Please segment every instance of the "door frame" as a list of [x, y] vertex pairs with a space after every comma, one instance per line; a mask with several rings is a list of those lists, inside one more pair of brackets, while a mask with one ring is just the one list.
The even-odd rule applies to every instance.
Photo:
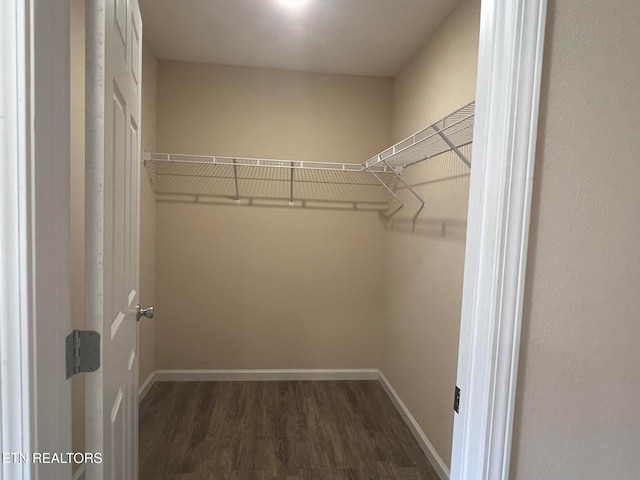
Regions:
[[[3, 65], [15, 65], [15, 71], [4, 70], [0, 79], [3, 101], [0, 108], [14, 108], [8, 112], [15, 122], [0, 123], [3, 141], [0, 183], [0, 219], [4, 227], [0, 236], [0, 300], [0, 355], [10, 363], [0, 364], [0, 410], [3, 420], [2, 451], [70, 451], [70, 382], [64, 380], [64, 338], [70, 330], [69, 95], [69, 1], [6, 0], [16, 15], [2, 15], [2, 32], [16, 34], [5, 38], [0, 49]], [[461, 389], [460, 415], [455, 415], [451, 475], [454, 480], [495, 480], [508, 478], [511, 447], [532, 188], [547, 0], [482, 0], [473, 157], [457, 382]], [[33, 479], [44, 465], [22, 464], [0, 464], [7, 478]], [[54, 480], [71, 478], [69, 465], [40, 474]]]
[[[35, 452], [71, 452], [71, 382], [65, 379], [65, 338], [71, 330], [70, 267], [69, 91], [69, 1], [5, 0], [0, 18], [0, 62], [3, 66], [0, 76], [0, 319], [0, 406], [1, 419], [0, 451], [29, 455]], [[71, 464], [7, 463], [1, 462], [0, 477], [25, 480], [39, 478], [62, 480], [71, 478]]]
[[525, 280], [539, 107], [540, 88], [543, 59], [547, 0], [482, 0], [473, 154], [469, 198], [469, 209], [458, 361], [457, 384], [461, 391], [459, 412], [454, 418], [451, 478], [457, 480], [507, 480], [509, 476]]

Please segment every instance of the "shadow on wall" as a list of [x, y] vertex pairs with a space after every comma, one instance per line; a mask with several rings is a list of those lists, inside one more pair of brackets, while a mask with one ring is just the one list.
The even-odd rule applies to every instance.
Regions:
[[173, 198], [166, 195], [158, 199], [159, 203], [194, 204], [216, 206], [223, 206], [239, 208], [250, 206], [252, 208], [280, 208], [284, 209], [297, 208], [312, 210], [323, 210], [344, 211], [365, 212], [378, 211], [380, 220], [386, 229], [391, 232], [424, 236], [434, 238], [447, 238], [455, 241], [466, 242], [466, 219], [424, 218], [415, 219], [398, 217], [387, 220], [381, 208], [369, 208], [354, 204], [347, 203], [331, 205], [321, 202], [315, 203], [311, 201], [295, 201], [292, 207], [288, 202], [264, 198], [255, 198], [243, 199], [237, 205], [235, 199], [220, 197], [199, 196], [195, 198], [185, 198], [177, 195]]
[[[467, 217], [470, 170], [452, 151], [410, 166], [403, 170], [401, 181], [394, 185], [394, 194], [385, 211], [379, 214], [388, 231], [404, 233], [464, 242], [466, 238]], [[466, 146], [463, 153], [468, 159], [471, 155], [471, 146]]]
[[394, 233], [417, 235], [433, 238], [445, 238], [451, 240], [462, 242], [466, 242], [466, 231], [467, 223], [466, 219], [455, 219], [419, 218], [415, 219], [409, 218], [401, 218], [386, 220], [381, 213], [381, 218], [386, 229]]
[[243, 207], [260, 208], [306, 209], [311, 210], [355, 211], [356, 212], [380, 212], [384, 210], [384, 205], [368, 204], [364, 204], [353, 202], [330, 202], [319, 200], [296, 200], [292, 201], [265, 197], [244, 197], [239, 200], [223, 196], [209, 196], [205, 195], [187, 196], [169, 194], [156, 195], [156, 200], [160, 203], [195, 204], [201, 205], [224, 206], [239, 208]]

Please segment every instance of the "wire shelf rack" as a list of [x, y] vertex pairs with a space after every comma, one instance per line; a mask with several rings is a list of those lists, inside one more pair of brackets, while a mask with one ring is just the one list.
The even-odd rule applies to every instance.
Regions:
[[396, 144], [361, 164], [193, 155], [161, 153], [145, 153], [144, 161], [153, 191], [158, 199], [188, 202], [225, 203], [278, 206], [326, 208], [347, 208], [359, 210], [379, 210], [387, 220], [404, 207], [404, 203], [395, 193], [397, 186], [402, 185], [418, 200], [420, 207], [413, 219], [418, 216], [424, 205], [422, 198], [403, 179], [401, 173], [404, 168], [452, 150], [470, 168], [470, 162], [460, 149], [473, 141], [475, 102], [471, 102], [444, 118]]
[[383, 165], [368, 171], [360, 164], [350, 164], [245, 158], [147, 153], [145, 157], [145, 165], [154, 191], [158, 199], [183, 201], [228, 203], [278, 206], [277, 200], [287, 201], [286, 205], [293, 207], [344, 208], [367, 210], [384, 210], [388, 202], [388, 192], [394, 175], [389, 167]]
[[460, 152], [460, 148], [471, 143], [473, 139], [473, 132], [475, 108], [475, 100], [442, 119], [399, 142], [363, 163], [368, 169], [382, 165], [393, 167], [406, 167], [416, 163], [442, 154], [452, 150], [470, 168], [470, 161]]

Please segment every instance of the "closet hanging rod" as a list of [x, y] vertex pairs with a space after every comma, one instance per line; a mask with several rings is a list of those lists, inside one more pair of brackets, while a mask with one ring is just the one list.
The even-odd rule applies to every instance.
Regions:
[[367, 167], [363, 164], [323, 162], [299, 161], [232, 157], [210, 156], [183, 154], [153, 153], [145, 152], [144, 157], [145, 162], [160, 162], [183, 163], [214, 165], [223, 165], [241, 167], [262, 167], [292, 169], [337, 171], [358, 172], [369, 170], [375, 171], [381, 173], [387, 173], [391, 171], [386, 165], [380, 165], [371, 167]]

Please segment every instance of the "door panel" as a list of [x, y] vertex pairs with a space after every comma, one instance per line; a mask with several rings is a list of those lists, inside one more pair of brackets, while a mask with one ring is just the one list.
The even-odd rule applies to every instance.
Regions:
[[128, 480], [137, 478], [137, 388], [138, 382], [136, 306], [138, 302], [139, 217], [140, 113], [141, 36], [142, 25], [136, 0], [97, 0], [87, 3], [87, 33], [86, 202], [87, 249], [86, 256], [86, 302], [88, 327], [101, 333], [102, 345], [101, 369], [98, 373], [87, 377], [87, 450], [103, 453], [103, 464], [87, 465], [88, 479]]

